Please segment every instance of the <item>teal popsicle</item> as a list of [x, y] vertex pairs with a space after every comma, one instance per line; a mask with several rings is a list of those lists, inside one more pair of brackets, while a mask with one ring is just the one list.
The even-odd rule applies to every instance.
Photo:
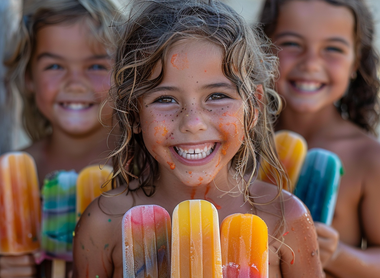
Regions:
[[313, 220], [330, 225], [332, 221], [341, 177], [343, 174], [343, 169], [342, 164], [338, 156], [332, 152], [322, 149], [316, 148], [308, 150], [301, 172], [300, 176], [295, 189], [294, 194], [303, 201], [310, 211]]

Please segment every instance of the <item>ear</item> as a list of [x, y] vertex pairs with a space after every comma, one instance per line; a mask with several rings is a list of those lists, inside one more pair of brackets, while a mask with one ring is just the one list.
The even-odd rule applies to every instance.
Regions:
[[142, 133], [140, 132], [142, 131], [141, 128], [140, 122], [139, 120], [137, 121], [133, 124], [132, 130], [133, 128], [133, 133], [136, 134]]

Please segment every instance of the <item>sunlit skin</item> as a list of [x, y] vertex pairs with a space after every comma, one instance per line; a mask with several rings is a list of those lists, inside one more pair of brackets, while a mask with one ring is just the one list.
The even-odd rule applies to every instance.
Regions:
[[[284, 204], [278, 199], [268, 205], [263, 205], [260, 210], [255, 210], [244, 198], [237, 188], [237, 181], [233, 178], [234, 170], [229, 167], [232, 158], [240, 148], [244, 132], [242, 101], [234, 84], [225, 77], [222, 71], [222, 49], [206, 40], [184, 40], [175, 44], [169, 49], [163, 70], [164, 74], [162, 82], [156, 87], [141, 97], [139, 107], [140, 125], [136, 125], [134, 132], [142, 132], [145, 145], [159, 165], [159, 178], [153, 182], [157, 190], [152, 197], [145, 196], [141, 190], [130, 194], [118, 194], [125, 190], [125, 185], [110, 192], [113, 196], [109, 198], [101, 198], [88, 207], [76, 228], [74, 242], [74, 274], [78, 277], [101, 275], [105, 277], [121, 277], [123, 268], [122, 255], [122, 238], [120, 224], [122, 215], [133, 205], [156, 204], [165, 208], [171, 216], [176, 205], [185, 200], [194, 199], [204, 199], [214, 203], [218, 210], [219, 222], [232, 213], [254, 213], [261, 217], [267, 225], [270, 234], [274, 235], [281, 219], [281, 209], [284, 209], [287, 226], [285, 241], [292, 248], [285, 248], [280, 241], [270, 240], [270, 278], [295, 277], [299, 272], [305, 277], [322, 277], [315, 231], [310, 216], [301, 203], [288, 193], [284, 193]], [[251, 196], [256, 196], [255, 201], [262, 203], [271, 201], [277, 193], [277, 187], [256, 180], [250, 187]], [[214, 150], [203, 158], [189, 159], [180, 156], [176, 147], [184, 150], [208, 148], [210, 145]], [[157, 76], [163, 68], [159, 63], [152, 74], [151, 78]], [[137, 181], [132, 181], [131, 188], [138, 186]], [[175, 63], [181, 60], [181, 67]], [[226, 190], [234, 194], [225, 194]], [[89, 265], [87, 273], [85, 265]], [[304, 237], [308, 240], [305, 244]]]
[[[329, 4], [324, 1], [291, 1], [281, 6], [277, 26], [272, 37], [273, 41], [282, 49], [279, 53], [280, 63], [280, 77], [277, 83], [277, 91], [284, 97], [286, 105], [276, 126], [277, 130], [291, 130], [297, 132], [306, 139], [309, 149], [317, 147], [327, 149], [337, 154], [341, 158], [345, 172], [342, 178], [332, 227], [340, 234], [318, 223], [317, 228], [319, 235], [321, 257], [328, 277], [380, 277], [380, 268], [378, 264], [380, 260], [380, 220], [376, 212], [380, 210], [378, 199], [380, 192], [378, 184], [380, 176], [380, 163], [378, 158], [380, 154], [380, 146], [376, 140], [368, 136], [355, 125], [343, 119], [334, 106], [334, 102], [341, 98], [347, 89], [352, 73], [356, 71], [354, 17], [349, 9]], [[360, 249], [362, 236], [367, 239], [368, 250]], [[341, 238], [337, 249], [335, 249], [338, 238]]]

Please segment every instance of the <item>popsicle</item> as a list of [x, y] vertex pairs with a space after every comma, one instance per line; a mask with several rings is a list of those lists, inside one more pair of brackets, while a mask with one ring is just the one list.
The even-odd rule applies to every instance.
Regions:
[[106, 165], [102, 166], [96, 165], [92, 165], [85, 168], [78, 174], [76, 192], [76, 210], [77, 220], [78, 220], [92, 200], [101, 195], [102, 193], [112, 189], [110, 180], [112, 171], [112, 167]]
[[41, 244], [47, 258], [54, 259], [59, 259], [67, 261], [72, 261], [72, 246], [73, 234], [76, 223], [76, 212], [75, 208], [76, 200], [76, 189], [77, 173], [74, 171], [58, 171], [50, 174], [46, 177], [42, 191], [43, 201], [42, 237]]
[[123, 254], [123, 264], [124, 268], [123, 273], [123, 278], [143, 278], [147, 277], [154, 278], [166, 278], [170, 277], [170, 244], [171, 228], [170, 217], [167, 211], [162, 207], [155, 205], [145, 205], [143, 206], [137, 206], [132, 208], [125, 213], [122, 223], [122, 232], [124, 245]]
[[[276, 148], [278, 155], [280, 161], [287, 172], [289, 179], [290, 183], [289, 185], [285, 184], [284, 188], [291, 192], [293, 191], [299, 177], [300, 172], [307, 152], [307, 144], [305, 139], [300, 135], [292, 131], [282, 130], [275, 133], [275, 142]], [[259, 179], [266, 182], [270, 183], [275, 184], [275, 180], [273, 174], [273, 167], [267, 161], [263, 161], [262, 166], [259, 172]]]
[[177, 205], [173, 212], [172, 223], [172, 243], [171, 278], [222, 278], [222, 266], [218, 214], [216, 209], [210, 202], [203, 200], [188, 200]]
[[24, 152], [10, 152], [0, 156], [0, 254], [5, 255], [13, 255], [33, 252], [40, 247], [39, 237], [40, 233], [41, 214], [40, 195], [39, 186], [35, 163], [32, 157], [28, 154]]
[[221, 226], [221, 246], [222, 254], [223, 276], [225, 278], [264, 278], [268, 277], [268, 230], [264, 221], [258, 216], [250, 214], [232, 214], [224, 219]]
[[343, 174], [343, 169], [341, 161], [337, 155], [327, 150], [315, 148], [308, 151], [298, 182], [295, 189], [294, 194], [302, 200], [309, 209], [314, 221], [322, 222], [328, 225], [331, 225], [335, 207], [341, 175]]

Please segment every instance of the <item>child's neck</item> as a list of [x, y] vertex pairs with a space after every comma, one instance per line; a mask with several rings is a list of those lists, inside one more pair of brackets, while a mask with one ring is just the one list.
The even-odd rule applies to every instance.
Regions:
[[[211, 183], [197, 186], [189, 186], [184, 184], [179, 181], [174, 181], [168, 177], [162, 176], [156, 181], [156, 193], [154, 194], [155, 200], [162, 201], [168, 211], [172, 211], [177, 204], [185, 200], [198, 199], [206, 200], [210, 202], [220, 211], [228, 207], [230, 212], [232, 207], [240, 207], [244, 202], [242, 194], [237, 186], [237, 181], [233, 178], [231, 174], [227, 174], [227, 168], [225, 171], [221, 171]], [[168, 205], [168, 199], [170, 199], [170, 205]]]
[[340, 122], [344, 121], [341, 117], [334, 105], [331, 105], [320, 110], [314, 113], [300, 113], [291, 109], [285, 109], [281, 112], [281, 116], [275, 126], [276, 131], [281, 130], [290, 130], [295, 132], [301, 135], [309, 142], [316, 138], [325, 137], [331, 134], [333, 129], [336, 129]]
[[93, 149], [100, 146], [103, 150], [105, 145], [105, 141], [107, 137], [106, 132], [99, 132], [92, 134], [88, 136], [78, 137], [68, 135], [64, 133], [56, 131], [52, 133], [47, 142], [48, 152], [53, 155], [57, 155], [60, 157], [72, 157], [79, 158], [84, 157], [90, 153], [95, 151]]

